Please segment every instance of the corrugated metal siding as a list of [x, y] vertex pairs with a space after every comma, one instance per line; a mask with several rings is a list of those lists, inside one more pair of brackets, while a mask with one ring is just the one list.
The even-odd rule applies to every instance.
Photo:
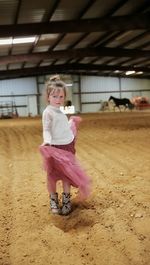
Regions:
[[40, 83], [42, 84], [39, 84], [39, 90], [40, 94], [41, 94], [39, 98], [40, 109], [40, 113], [41, 115], [46, 106], [46, 104], [43, 94], [44, 87], [44, 83]]
[[[81, 95], [79, 94], [80, 88], [79, 90], [80, 83], [79, 76], [74, 76], [71, 80], [71, 76], [64, 76], [65, 80], [63, 80], [67, 83], [71, 82], [73, 78], [73, 87], [68, 88], [69, 92], [68, 99], [72, 100], [72, 103], [75, 107], [76, 112], [80, 112], [80, 96], [81, 100], [82, 112], [95, 112], [99, 111], [100, 105], [100, 101], [107, 101], [110, 95], [117, 97], [126, 97], [131, 99], [134, 96], [148, 96], [150, 99], [150, 80], [144, 79], [122, 78], [123, 79], [108, 77], [81, 77]], [[41, 115], [46, 105], [46, 103], [42, 96], [44, 87], [45, 80], [49, 77], [47, 76], [38, 77], [38, 88], [37, 86], [36, 78], [24, 78], [0, 81], [0, 101], [6, 102], [7, 101], [14, 101], [16, 105], [24, 105], [27, 107], [18, 108], [18, 112], [20, 116], [27, 116], [30, 112], [32, 116], [33, 115], [37, 115], [37, 90], [41, 94], [39, 98], [40, 110]]]
[[0, 25], [9, 24], [14, 23], [14, 16], [16, 12], [16, 8], [18, 4], [18, 0], [1, 0], [0, 7], [1, 7], [0, 18]]
[[13, 92], [14, 96], [16, 94], [32, 94], [36, 93], [36, 80], [33, 76], [33, 78], [24, 78], [8, 80], [1, 80], [0, 83], [0, 95], [12, 95]]
[[92, 113], [97, 112], [98, 112], [100, 107], [100, 104], [85, 104], [87, 105], [83, 105], [82, 108], [82, 112], [85, 113], [89, 113], [87, 112], [91, 113], [94, 112]]
[[139, 91], [142, 90], [150, 90], [150, 80], [146, 79], [136, 79], [128, 78], [130, 79], [124, 78], [122, 78], [121, 81], [121, 89], [124, 90], [136, 90], [134, 91], [139, 90]]
[[104, 92], [116, 90], [119, 90], [119, 83], [118, 78], [108, 77], [95, 77], [84, 76], [81, 80], [81, 86], [82, 92], [90, 92], [95, 91], [100, 92], [104, 91]]
[[21, 7], [18, 20], [19, 23], [30, 23], [38, 22], [42, 21], [43, 17], [47, 15], [48, 15], [48, 11], [50, 7], [52, 8], [54, 1], [44, 0], [32, 0], [28, 1], [22, 1]]
[[75, 93], [79, 93], [79, 77], [75, 75], [76, 76], [72, 76], [73, 83], [72, 92], [72, 103], [75, 107], [75, 111], [78, 112], [80, 112], [80, 105], [79, 94], [75, 94]]
[[52, 20], [54, 21], [59, 20], [64, 20], [75, 19], [78, 15], [81, 9], [82, 10], [87, 4], [87, 0], [82, 0], [71, 1], [65, 0], [61, 0], [59, 4], [59, 6], [53, 15], [51, 19]]
[[81, 98], [82, 112], [95, 112], [99, 111], [100, 107], [100, 101], [108, 101], [109, 98], [114, 92], [116, 97], [120, 97], [120, 90], [119, 83], [119, 79], [114, 77], [95, 77], [83, 76], [81, 79]]
[[36, 80], [33, 76], [33, 78], [24, 78], [8, 80], [4, 80], [0, 81], [0, 104], [2, 104], [2, 102], [13, 102], [16, 106], [18, 105], [21, 106], [17, 108], [17, 109], [19, 116], [27, 116], [31, 111], [32, 109], [32, 115], [37, 115], [37, 106], [36, 99], [37, 89]]
[[125, 97], [131, 99], [135, 96], [148, 96], [150, 99], [150, 80], [144, 79], [122, 78], [121, 79], [114, 77], [116, 78], [110, 77], [94, 77], [84, 76], [82, 77], [81, 78], [81, 98], [82, 112], [97, 112], [99, 109], [98, 104], [101, 100], [104, 101], [108, 101], [110, 95], [114, 96], [118, 98], [122, 98]]

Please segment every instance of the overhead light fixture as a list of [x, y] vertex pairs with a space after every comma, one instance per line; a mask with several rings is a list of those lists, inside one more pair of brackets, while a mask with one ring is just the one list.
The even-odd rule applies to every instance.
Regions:
[[124, 74], [129, 75], [131, 75], [135, 73], [135, 71], [128, 71]]
[[24, 37], [22, 38], [14, 38], [12, 42], [14, 44], [20, 44], [23, 43], [21, 44], [26, 43], [31, 43], [35, 41], [35, 37]]
[[140, 71], [135, 73], [138, 75], [144, 74], [142, 73], [144, 72]]
[[7, 38], [9, 39], [0, 39], [0, 45], [11, 45], [12, 43], [12, 38]]
[[19, 44], [32, 43], [34, 42], [36, 37], [23, 37], [21, 38], [10, 38], [0, 39], [0, 45], [6, 45]]

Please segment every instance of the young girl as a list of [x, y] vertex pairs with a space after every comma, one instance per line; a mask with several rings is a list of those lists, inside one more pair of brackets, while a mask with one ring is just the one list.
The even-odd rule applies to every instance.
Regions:
[[[47, 172], [47, 184], [48, 190], [50, 197], [50, 205], [52, 213], [57, 214], [68, 215], [72, 210], [70, 198], [70, 191], [71, 185], [74, 187], [79, 188], [80, 197], [85, 198], [89, 195], [90, 189], [90, 182], [89, 178], [82, 169], [75, 157], [75, 139], [78, 126], [81, 120], [79, 117], [73, 116], [68, 120], [67, 116], [60, 110], [60, 106], [64, 104], [66, 96], [66, 86], [64, 82], [60, 80], [59, 76], [53, 76], [46, 84], [46, 94], [47, 100], [49, 104], [43, 112], [42, 120], [43, 126], [43, 143], [40, 147], [40, 151], [43, 157], [44, 161], [44, 167]], [[58, 194], [56, 190], [56, 185], [58, 180], [62, 180], [63, 191], [62, 196], [62, 207], [59, 206]]]

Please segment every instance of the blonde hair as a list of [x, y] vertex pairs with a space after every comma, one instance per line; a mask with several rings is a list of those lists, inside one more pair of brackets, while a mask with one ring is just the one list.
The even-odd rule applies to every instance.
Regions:
[[55, 92], [59, 92], [63, 90], [65, 97], [66, 99], [67, 92], [67, 88], [65, 83], [61, 80], [59, 75], [55, 75], [51, 77], [50, 77], [48, 81], [45, 84], [45, 92], [44, 94], [46, 95], [44, 95], [47, 102], [48, 102], [49, 95], [51, 95]]
[[51, 77], [48, 79], [51, 81], [60, 81], [61, 80], [59, 75], [55, 75]]

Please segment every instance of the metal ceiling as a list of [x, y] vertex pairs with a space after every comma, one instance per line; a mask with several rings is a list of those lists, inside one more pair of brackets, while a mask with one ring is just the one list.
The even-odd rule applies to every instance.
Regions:
[[72, 74], [114, 76], [125, 76], [125, 72], [129, 70], [135, 70], [135, 74], [131, 77], [146, 78], [150, 78], [150, 0], [111, 0], [107, 1], [101, 0], [74, 0], [76, 1], [63, 0], [0, 0], [0, 40], [8, 38], [15, 38], [31, 36], [35, 37], [35, 43], [0, 45], [0, 79], [4, 79], [56, 73]]

